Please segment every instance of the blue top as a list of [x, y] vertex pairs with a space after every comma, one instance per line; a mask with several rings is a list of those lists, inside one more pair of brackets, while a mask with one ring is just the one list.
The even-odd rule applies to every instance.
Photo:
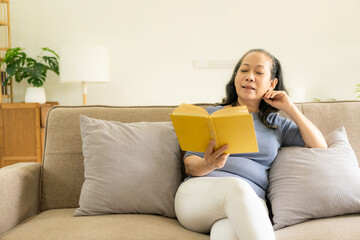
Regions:
[[[277, 129], [270, 129], [265, 126], [259, 118], [257, 113], [252, 113], [255, 129], [259, 152], [255, 153], [251, 153], [231, 154], [228, 158], [223, 168], [215, 170], [202, 177], [238, 177], [247, 181], [255, 191], [257, 195], [265, 200], [265, 196], [268, 185], [268, 171], [277, 154], [280, 147], [291, 146], [300, 146], [304, 148], [305, 144], [297, 126], [293, 121], [282, 117], [277, 113], [270, 113], [267, 119], [268, 123], [279, 126]], [[225, 107], [220, 106], [213, 106], [206, 108], [209, 114], [210, 114]], [[185, 154], [184, 158], [191, 155], [195, 155], [204, 158], [204, 153], [187, 151]], [[192, 179], [192, 176], [187, 177]]]

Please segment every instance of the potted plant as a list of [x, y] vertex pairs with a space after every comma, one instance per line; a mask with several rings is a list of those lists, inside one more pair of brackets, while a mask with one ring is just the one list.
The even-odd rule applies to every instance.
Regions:
[[[44, 90], [43, 85], [46, 79], [46, 75], [48, 70], [50, 70], [59, 75], [59, 65], [58, 61], [59, 57], [54, 51], [47, 48], [42, 48], [43, 51], [39, 55], [36, 60], [27, 56], [23, 49], [19, 48], [11, 48], [7, 50], [3, 61], [1, 65], [5, 63], [6, 67], [7, 76], [5, 80], [5, 86], [11, 77], [15, 77], [16, 82], [20, 82], [24, 79], [26, 79], [28, 83], [32, 85], [32, 87], [28, 87], [26, 93], [25, 98], [25, 102], [34, 102], [45, 103], [46, 99]], [[46, 52], [50, 52], [53, 56], [46, 56], [42, 55]]]

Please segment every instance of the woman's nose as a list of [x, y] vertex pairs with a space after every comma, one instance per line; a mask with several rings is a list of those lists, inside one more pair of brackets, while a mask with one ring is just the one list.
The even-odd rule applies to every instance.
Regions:
[[254, 74], [251, 72], [249, 72], [248, 75], [247, 75], [245, 80], [248, 81], [254, 81], [255, 79], [254, 78]]

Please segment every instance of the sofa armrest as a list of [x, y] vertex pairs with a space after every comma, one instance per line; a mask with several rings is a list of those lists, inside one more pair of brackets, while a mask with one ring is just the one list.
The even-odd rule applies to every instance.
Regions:
[[28, 218], [38, 213], [39, 191], [40, 175], [41, 165], [38, 163], [18, 163], [0, 169], [0, 236], [13, 228]]

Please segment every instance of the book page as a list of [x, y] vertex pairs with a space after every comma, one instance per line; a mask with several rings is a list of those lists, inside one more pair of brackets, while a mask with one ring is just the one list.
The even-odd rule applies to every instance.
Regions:
[[208, 122], [209, 117], [194, 116], [180, 115], [173, 114], [170, 115], [180, 146], [183, 151], [188, 151], [205, 152], [212, 136], [211, 132], [209, 128], [210, 127]]
[[252, 115], [250, 114], [243, 114], [245, 115], [225, 116], [211, 118], [215, 126], [217, 137], [219, 142], [219, 146], [222, 146], [228, 143], [229, 147], [225, 152], [228, 153], [245, 153], [258, 152], [258, 148], [255, 130]]
[[209, 116], [208, 112], [204, 109], [201, 107], [183, 103], [172, 112], [173, 115], [183, 115], [200, 116], [205, 116], [203, 117]]
[[238, 106], [234, 107], [231, 107], [222, 109], [215, 112], [210, 115], [211, 117], [226, 116], [230, 116], [242, 114], [249, 114], [248, 110], [246, 106]]

